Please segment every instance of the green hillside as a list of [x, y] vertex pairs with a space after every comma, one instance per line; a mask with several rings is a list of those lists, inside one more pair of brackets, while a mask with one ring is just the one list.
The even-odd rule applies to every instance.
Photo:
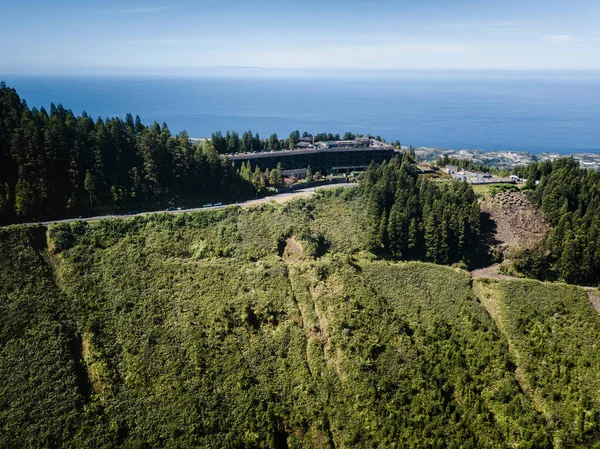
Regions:
[[[286, 204], [174, 215], [164, 214], [120, 220], [53, 225], [46, 236], [43, 227], [13, 227], [0, 231], [0, 255], [4, 269], [0, 275], [0, 447], [538, 447], [588, 445], [598, 437], [599, 318], [576, 287], [556, 288], [537, 283], [476, 281], [473, 291], [468, 272], [421, 262], [395, 263], [373, 260], [359, 238], [368, 220], [353, 190]], [[493, 297], [497, 308], [488, 307]]]
[[563, 284], [546, 284], [535, 281], [506, 281], [476, 280], [475, 290], [506, 336], [512, 349], [518, 368], [517, 374], [522, 388], [532, 400], [535, 408], [543, 413], [547, 421], [552, 424], [553, 438], [556, 444], [570, 447], [582, 441], [598, 446], [600, 439], [600, 352], [597, 345], [600, 340], [600, 318], [590, 303], [585, 292], [580, 288]]

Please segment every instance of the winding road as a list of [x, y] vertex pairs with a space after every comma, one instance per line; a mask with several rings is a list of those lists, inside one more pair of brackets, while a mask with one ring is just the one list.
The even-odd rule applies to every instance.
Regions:
[[[225, 204], [218, 206], [203, 207], [169, 211], [161, 210], [142, 212], [134, 214], [117, 214], [97, 216], [81, 218], [70, 218], [39, 222], [19, 223], [19, 225], [41, 225], [46, 226], [57, 223], [63, 223], [77, 221], [96, 221], [104, 219], [109, 219], [128, 218], [134, 216], [141, 216], [159, 213], [164, 213], [175, 214], [208, 210], [222, 209], [231, 206], [236, 205], [244, 207], [252, 206], [271, 201], [282, 202], [288, 201], [295, 198], [311, 196], [317, 191], [335, 188], [342, 188], [355, 187], [359, 184], [353, 183], [336, 183], [332, 184], [326, 184], [309, 188], [301, 189], [290, 192], [282, 193], [242, 202]], [[11, 226], [11, 225], [1, 227], [3, 228]]]

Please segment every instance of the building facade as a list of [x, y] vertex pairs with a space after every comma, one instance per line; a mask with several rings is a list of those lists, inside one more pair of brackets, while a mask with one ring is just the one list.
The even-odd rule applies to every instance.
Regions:
[[344, 173], [354, 170], [366, 169], [372, 161], [379, 163], [393, 158], [398, 152], [394, 147], [386, 145], [368, 146], [362, 145], [353, 146], [333, 145], [329, 146], [319, 145], [318, 147], [255, 153], [240, 153], [226, 156], [238, 167], [243, 163], [250, 162], [253, 168], [257, 166], [262, 170], [275, 168], [280, 162], [284, 171], [310, 167], [313, 172], [320, 171], [324, 173]]

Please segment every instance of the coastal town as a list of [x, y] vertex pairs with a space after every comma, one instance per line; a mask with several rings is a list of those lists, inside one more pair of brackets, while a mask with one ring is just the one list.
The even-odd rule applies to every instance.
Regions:
[[[378, 162], [389, 157], [394, 151], [413, 151], [420, 162], [433, 163], [443, 156], [459, 159], [470, 160], [473, 164], [500, 169], [511, 170], [516, 167], [523, 167], [533, 162], [554, 161], [562, 157], [572, 157], [583, 168], [600, 169], [600, 153], [583, 153], [561, 154], [554, 152], [544, 152], [536, 153], [510, 150], [450, 149], [439, 147], [430, 147], [401, 145], [374, 138], [355, 135], [353, 139], [322, 141], [317, 141], [311, 135], [298, 138], [293, 148], [274, 150], [230, 153], [226, 156], [231, 161], [251, 161], [261, 166], [274, 165], [281, 161], [287, 170], [290, 162], [296, 166], [302, 159], [302, 166], [311, 165], [313, 169], [324, 161], [326, 165], [335, 162], [327, 171], [338, 173], [353, 169], [365, 169], [371, 160]], [[208, 138], [189, 138], [193, 143], [211, 140]], [[335, 160], [322, 161], [324, 154], [330, 154]], [[479, 177], [481, 183], [488, 178]], [[466, 173], [467, 178], [473, 178]], [[454, 173], [459, 176], [464, 174]]]
[[502, 177], [489, 173], [472, 170], [466, 170], [453, 165], [448, 165], [444, 167], [444, 173], [451, 175], [455, 181], [462, 181], [471, 184], [487, 184], [506, 183], [511, 184], [524, 183], [528, 180], [513, 174], [506, 177]]
[[[452, 150], [440, 148], [422, 147], [415, 147], [415, 153], [421, 161], [433, 162], [443, 155], [460, 159], [469, 159], [475, 164], [481, 164], [492, 167], [511, 169], [520, 166], [525, 166], [533, 162], [553, 161], [562, 157], [569, 156], [573, 157], [579, 163], [582, 168], [600, 169], [600, 153], [574, 153], [569, 155], [547, 152], [537, 153], [510, 151], [495, 151], [473, 150], [461, 149], [463, 150]], [[403, 146], [402, 149], [410, 149]]]

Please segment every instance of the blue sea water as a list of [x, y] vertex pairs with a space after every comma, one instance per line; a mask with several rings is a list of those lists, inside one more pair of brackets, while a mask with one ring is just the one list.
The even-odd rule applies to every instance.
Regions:
[[593, 77], [477, 77], [366, 77], [362, 78], [308, 77], [224, 77], [216, 78], [157, 77], [29, 76], [0, 74], [0, 79], [15, 88], [31, 107], [48, 107], [52, 103], [61, 103], [78, 115], [84, 111], [95, 117], [124, 117], [127, 112], [139, 115], [144, 123], [166, 122], [173, 133], [186, 130], [191, 137], [205, 137], [217, 130], [235, 130], [241, 133], [248, 130], [266, 137], [274, 132], [285, 138], [292, 130], [341, 133], [348, 131], [378, 135], [389, 140], [400, 140], [403, 145], [428, 146], [455, 149], [472, 149], [570, 153], [581, 152], [600, 152], [600, 78]]

